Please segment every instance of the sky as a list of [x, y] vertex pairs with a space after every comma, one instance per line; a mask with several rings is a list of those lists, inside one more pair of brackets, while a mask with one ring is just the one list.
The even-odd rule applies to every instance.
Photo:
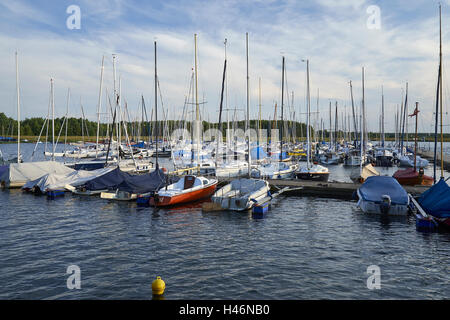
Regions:
[[[309, 60], [312, 121], [323, 120], [325, 128], [329, 127], [329, 104], [333, 106], [332, 125], [337, 101], [340, 126], [343, 115], [351, 116], [350, 81], [352, 81], [355, 109], [359, 112], [362, 99], [362, 67], [365, 71], [365, 103], [369, 130], [378, 132], [382, 90], [384, 95], [386, 131], [394, 132], [394, 116], [405, 95], [408, 82], [408, 110], [412, 113], [415, 102], [419, 102], [419, 132], [434, 132], [434, 115], [439, 58], [439, 2], [432, 0], [389, 0], [385, 1], [345, 0], [276, 1], [270, 0], [168, 0], [142, 1], [138, 0], [48, 1], [0, 0], [0, 112], [17, 119], [15, 51], [18, 50], [21, 118], [47, 117], [49, 104], [50, 78], [55, 80], [55, 116], [62, 116], [66, 113], [68, 88], [70, 88], [69, 115], [81, 117], [81, 104], [88, 119], [96, 120], [100, 82], [101, 60], [105, 57], [102, 103], [102, 113], [106, 113], [107, 93], [111, 98], [113, 90], [112, 54], [116, 55], [117, 83], [120, 76], [122, 99], [126, 102], [132, 118], [138, 117], [142, 94], [149, 114], [154, 103], [154, 41], [157, 41], [158, 71], [162, 103], [170, 119], [180, 119], [189, 87], [194, 61], [194, 33], [198, 36], [198, 93], [204, 120], [218, 121], [226, 38], [227, 72], [227, 87], [224, 104], [229, 110], [228, 117], [232, 119], [235, 108], [239, 119], [244, 119], [246, 106], [246, 31], [249, 38], [249, 60], [250, 116], [256, 119], [259, 108], [259, 81], [261, 81], [261, 106], [263, 119], [273, 119], [276, 102], [280, 117], [282, 61], [284, 55], [286, 66], [285, 115], [295, 112], [296, 119], [304, 122], [306, 118], [306, 60]], [[447, 117], [449, 90], [446, 63], [449, 57], [450, 0], [442, 1], [444, 125], [450, 124]], [[80, 9], [79, 29], [69, 28], [73, 12], [67, 9], [74, 5]], [[414, 130], [414, 118], [408, 120], [410, 133]]]

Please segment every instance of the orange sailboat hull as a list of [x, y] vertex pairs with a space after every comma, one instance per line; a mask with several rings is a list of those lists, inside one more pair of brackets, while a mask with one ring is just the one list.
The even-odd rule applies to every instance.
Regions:
[[173, 196], [158, 196], [156, 202], [154, 197], [150, 198], [150, 205], [155, 206], [155, 205], [159, 207], [166, 206], [170, 206], [178, 204], [186, 203], [206, 198], [211, 196], [215, 192], [217, 185], [217, 181], [216, 183], [207, 187], [189, 192], [183, 193], [178, 194]]
[[412, 168], [407, 168], [409, 169], [401, 170], [396, 171], [393, 176], [401, 185], [422, 185], [429, 186], [433, 185], [434, 179], [424, 174], [420, 174]]

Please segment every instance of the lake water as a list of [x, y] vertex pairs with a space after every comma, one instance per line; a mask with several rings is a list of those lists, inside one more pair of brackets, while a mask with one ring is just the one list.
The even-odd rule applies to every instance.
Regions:
[[[222, 212], [202, 212], [200, 203], [169, 209], [139, 208], [133, 202], [121, 203], [108, 201], [95, 197], [66, 196], [53, 201], [43, 197], [23, 193], [19, 190], [0, 191], [0, 299], [152, 299], [151, 282], [160, 275], [166, 284], [165, 299], [450, 299], [450, 233], [421, 233], [416, 231], [414, 217], [385, 218], [364, 214], [356, 208], [356, 202], [308, 197], [279, 197], [273, 203], [269, 212], [261, 220], [250, 213]], [[66, 270], [69, 265], [78, 265], [81, 271], [81, 289], [69, 290], [66, 285], [67, 277]], [[367, 285], [367, 268], [373, 265], [380, 267], [381, 289], [368, 290]], [[333, 179], [344, 180], [349, 171], [341, 166], [330, 167]], [[0, 145], [4, 154], [14, 154], [15, 145]], [[34, 145], [24, 144], [24, 153], [30, 153]]]

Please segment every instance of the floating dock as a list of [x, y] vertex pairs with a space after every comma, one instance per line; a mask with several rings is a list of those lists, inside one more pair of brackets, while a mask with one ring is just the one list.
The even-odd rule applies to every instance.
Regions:
[[[354, 194], [361, 185], [357, 183], [335, 182], [316, 182], [297, 179], [268, 179], [271, 189], [271, 191], [275, 192], [284, 187], [297, 188], [300, 189], [290, 190], [284, 192], [285, 195], [306, 196], [325, 198], [341, 199], [346, 200], [351, 200], [355, 199]], [[403, 186], [405, 190], [413, 196], [417, 196], [421, 194], [429, 188], [429, 186]], [[219, 186], [228, 183], [231, 179], [220, 179]]]

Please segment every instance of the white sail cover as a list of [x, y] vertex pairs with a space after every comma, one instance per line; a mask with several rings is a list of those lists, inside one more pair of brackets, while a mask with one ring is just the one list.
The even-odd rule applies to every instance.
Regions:
[[5, 171], [1, 174], [0, 179], [0, 183], [8, 187], [22, 187], [26, 183], [30, 181], [35, 180], [47, 174], [53, 173], [54, 174], [62, 174], [62, 175], [71, 173], [73, 170], [61, 163], [53, 161], [42, 161], [40, 162], [16, 163], [11, 163]]
[[95, 170], [90, 171], [84, 170], [73, 170], [67, 174], [63, 174], [53, 173], [47, 174], [35, 180], [27, 182], [22, 188], [25, 189], [39, 188], [40, 191], [43, 192], [54, 190], [60, 190], [65, 189], [67, 185], [72, 187], [76, 187], [82, 185], [87, 182], [93, 179], [103, 175], [115, 169], [111, 167], [109, 168], [103, 168]]

